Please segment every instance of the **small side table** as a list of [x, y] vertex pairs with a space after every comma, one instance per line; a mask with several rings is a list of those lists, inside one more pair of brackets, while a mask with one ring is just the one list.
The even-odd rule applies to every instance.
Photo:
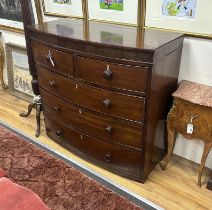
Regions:
[[201, 163], [199, 169], [198, 182], [198, 186], [201, 186], [201, 180], [202, 174], [206, 159], [212, 146], [212, 87], [195, 83], [188, 81], [182, 81], [179, 86], [178, 90], [173, 93], [174, 100], [173, 105], [168, 115], [167, 120], [168, 144], [168, 150], [163, 168], [165, 170], [169, 161], [175, 143], [176, 137], [177, 132], [182, 134], [185, 138], [190, 139], [198, 139], [204, 141], [204, 150], [202, 156]]

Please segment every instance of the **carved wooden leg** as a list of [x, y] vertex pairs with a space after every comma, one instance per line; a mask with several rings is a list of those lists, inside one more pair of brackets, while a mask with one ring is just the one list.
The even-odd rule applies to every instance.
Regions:
[[28, 117], [31, 113], [32, 109], [35, 108], [36, 104], [34, 103], [30, 103], [28, 106], [28, 110], [29, 111], [18, 114], [22, 117]]
[[176, 138], [176, 131], [171, 128], [169, 120], [168, 119], [167, 125], [168, 141], [168, 149], [167, 154], [165, 158], [164, 164], [162, 168], [164, 170], [166, 170], [168, 162], [169, 162], [171, 156], [171, 152], [172, 153]]
[[202, 156], [201, 163], [199, 169], [198, 182], [198, 186], [201, 187], [201, 182], [202, 174], [205, 163], [206, 160], [210, 150], [212, 146], [212, 142], [207, 142], [209, 143], [205, 143], [204, 148], [204, 150]]
[[42, 104], [37, 104], [36, 107], [36, 115], [37, 127], [35, 136], [38, 137], [40, 134], [40, 116], [42, 109]]

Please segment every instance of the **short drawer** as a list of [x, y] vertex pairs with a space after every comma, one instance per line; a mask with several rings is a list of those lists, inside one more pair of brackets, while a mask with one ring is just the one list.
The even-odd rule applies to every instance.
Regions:
[[143, 133], [143, 125], [136, 123], [131, 123], [124, 120], [119, 120], [105, 115], [101, 115], [96, 113], [72, 104], [51, 94], [44, 90], [41, 90], [41, 94], [43, 102], [44, 109], [45, 113], [46, 111], [59, 121], [64, 122], [65, 124], [82, 130], [88, 134], [99, 137], [105, 140], [110, 142], [114, 142], [128, 146], [140, 149], [142, 145]]
[[74, 81], [61, 76], [54, 73], [43, 68], [38, 68], [38, 78], [41, 88], [45, 89], [54, 94], [58, 96], [66, 99], [72, 101], [72, 102], [93, 110], [111, 115], [117, 117], [130, 120], [137, 121], [142, 121], [144, 117], [145, 98], [141, 97], [134, 96], [113, 92], [114, 91], [109, 91], [102, 89], [79, 83], [78, 84]]
[[148, 69], [147, 67], [135, 66], [130, 66], [121, 64], [117, 64], [104, 61], [100, 60], [92, 59], [78, 56], [76, 60], [76, 75], [79, 79], [93, 83], [109, 87], [126, 90], [142, 92], [146, 92], [147, 80]]
[[46, 129], [47, 135], [63, 146], [78, 154], [87, 159], [96, 162], [99, 166], [105, 167], [114, 171], [115, 172], [126, 175], [130, 175], [135, 177], [139, 177], [140, 175], [141, 158], [143, 153], [139, 151], [132, 151], [120, 146], [117, 146], [88, 136], [70, 127], [68, 127], [58, 122], [58, 120], [53, 118], [46, 114], [45, 115], [45, 119]]
[[[181, 99], [175, 98], [174, 101], [173, 112], [172, 116], [174, 116], [174, 120], [173, 118], [172, 123], [174, 126], [176, 131], [177, 131], [185, 136], [185, 137], [190, 138], [202, 139], [203, 137], [209, 141], [211, 141], [212, 135], [212, 112], [211, 108], [202, 106], [185, 101]], [[193, 126], [193, 132], [191, 133], [187, 133], [187, 126], [190, 124], [194, 125]]]
[[53, 48], [46, 45], [42, 44], [39, 42], [34, 41], [33, 44], [33, 53], [35, 62], [39, 65], [43, 65], [48, 67], [52, 69], [51, 70], [62, 73], [68, 75], [74, 76], [74, 72], [73, 55], [69, 53], [63, 52], [59, 50]]

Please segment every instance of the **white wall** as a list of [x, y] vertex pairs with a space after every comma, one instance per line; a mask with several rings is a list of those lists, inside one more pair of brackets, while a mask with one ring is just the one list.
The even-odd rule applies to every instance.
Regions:
[[[203, 39], [197, 38], [186, 38], [184, 41], [183, 51], [182, 55], [181, 64], [180, 68], [179, 81], [183, 80], [187, 80], [207, 85], [212, 86], [212, 40]], [[200, 163], [204, 145], [202, 141], [196, 140], [191, 141], [186, 139], [180, 135], [178, 135], [174, 150], [173, 152], [178, 155], [195, 162]], [[206, 164], [207, 167], [212, 168], [212, 150], [211, 150], [207, 159]]]

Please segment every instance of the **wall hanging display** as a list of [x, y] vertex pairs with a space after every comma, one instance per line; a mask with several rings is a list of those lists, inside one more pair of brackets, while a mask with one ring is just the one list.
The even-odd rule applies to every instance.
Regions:
[[154, 1], [150, 0], [146, 0], [146, 12], [145, 27], [153, 27], [166, 29], [177, 30], [185, 32], [189, 34], [208, 36], [212, 36], [212, 27], [208, 27], [212, 25], [212, 15], [211, 11], [212, 5], [212, 1], [210, 0], [158, 0]]
[[28, 59], [27, 55], [26, 48], [21, 46], [12, 44], [13, 43], [10, 43], [6, 44], [6, 58], [7, 62], [8, 80], [8, 84], [10, 93], [18, 97], [28, 101], [32, 101], [33, 93], [31, 85], [31, 80], [32, 80], [31, 76], [29, 72]]
[[84, 0], [42, 0], [43, 2], [43, 11], [45, 15], [59, 16], [62, 17], [76, 17], [83, 18], [83, 12]]
[[[1, 0], [0, 3], [0, 28], [5, 30], [9, 30], [15, 32], [23, 32], [23, 26], [21, 9], [21, 5], [20, 0]], [[37, 9], [37, 4], [39, 0], [31, 0], [33, 10], [33, 14], [35, 19], [35, 23], [38, 23], [38, 19], [36, 11]]]
[[114, 22], [122, 24], [137, 25], [139, 25], [138, 20], [140, 19], [139, 17], [141, 13], [141, 9], [140, 8], [141, 2], [138, 0], [88, 0], [88, 18], [94, 20], [106, 21], [110, 22]]

